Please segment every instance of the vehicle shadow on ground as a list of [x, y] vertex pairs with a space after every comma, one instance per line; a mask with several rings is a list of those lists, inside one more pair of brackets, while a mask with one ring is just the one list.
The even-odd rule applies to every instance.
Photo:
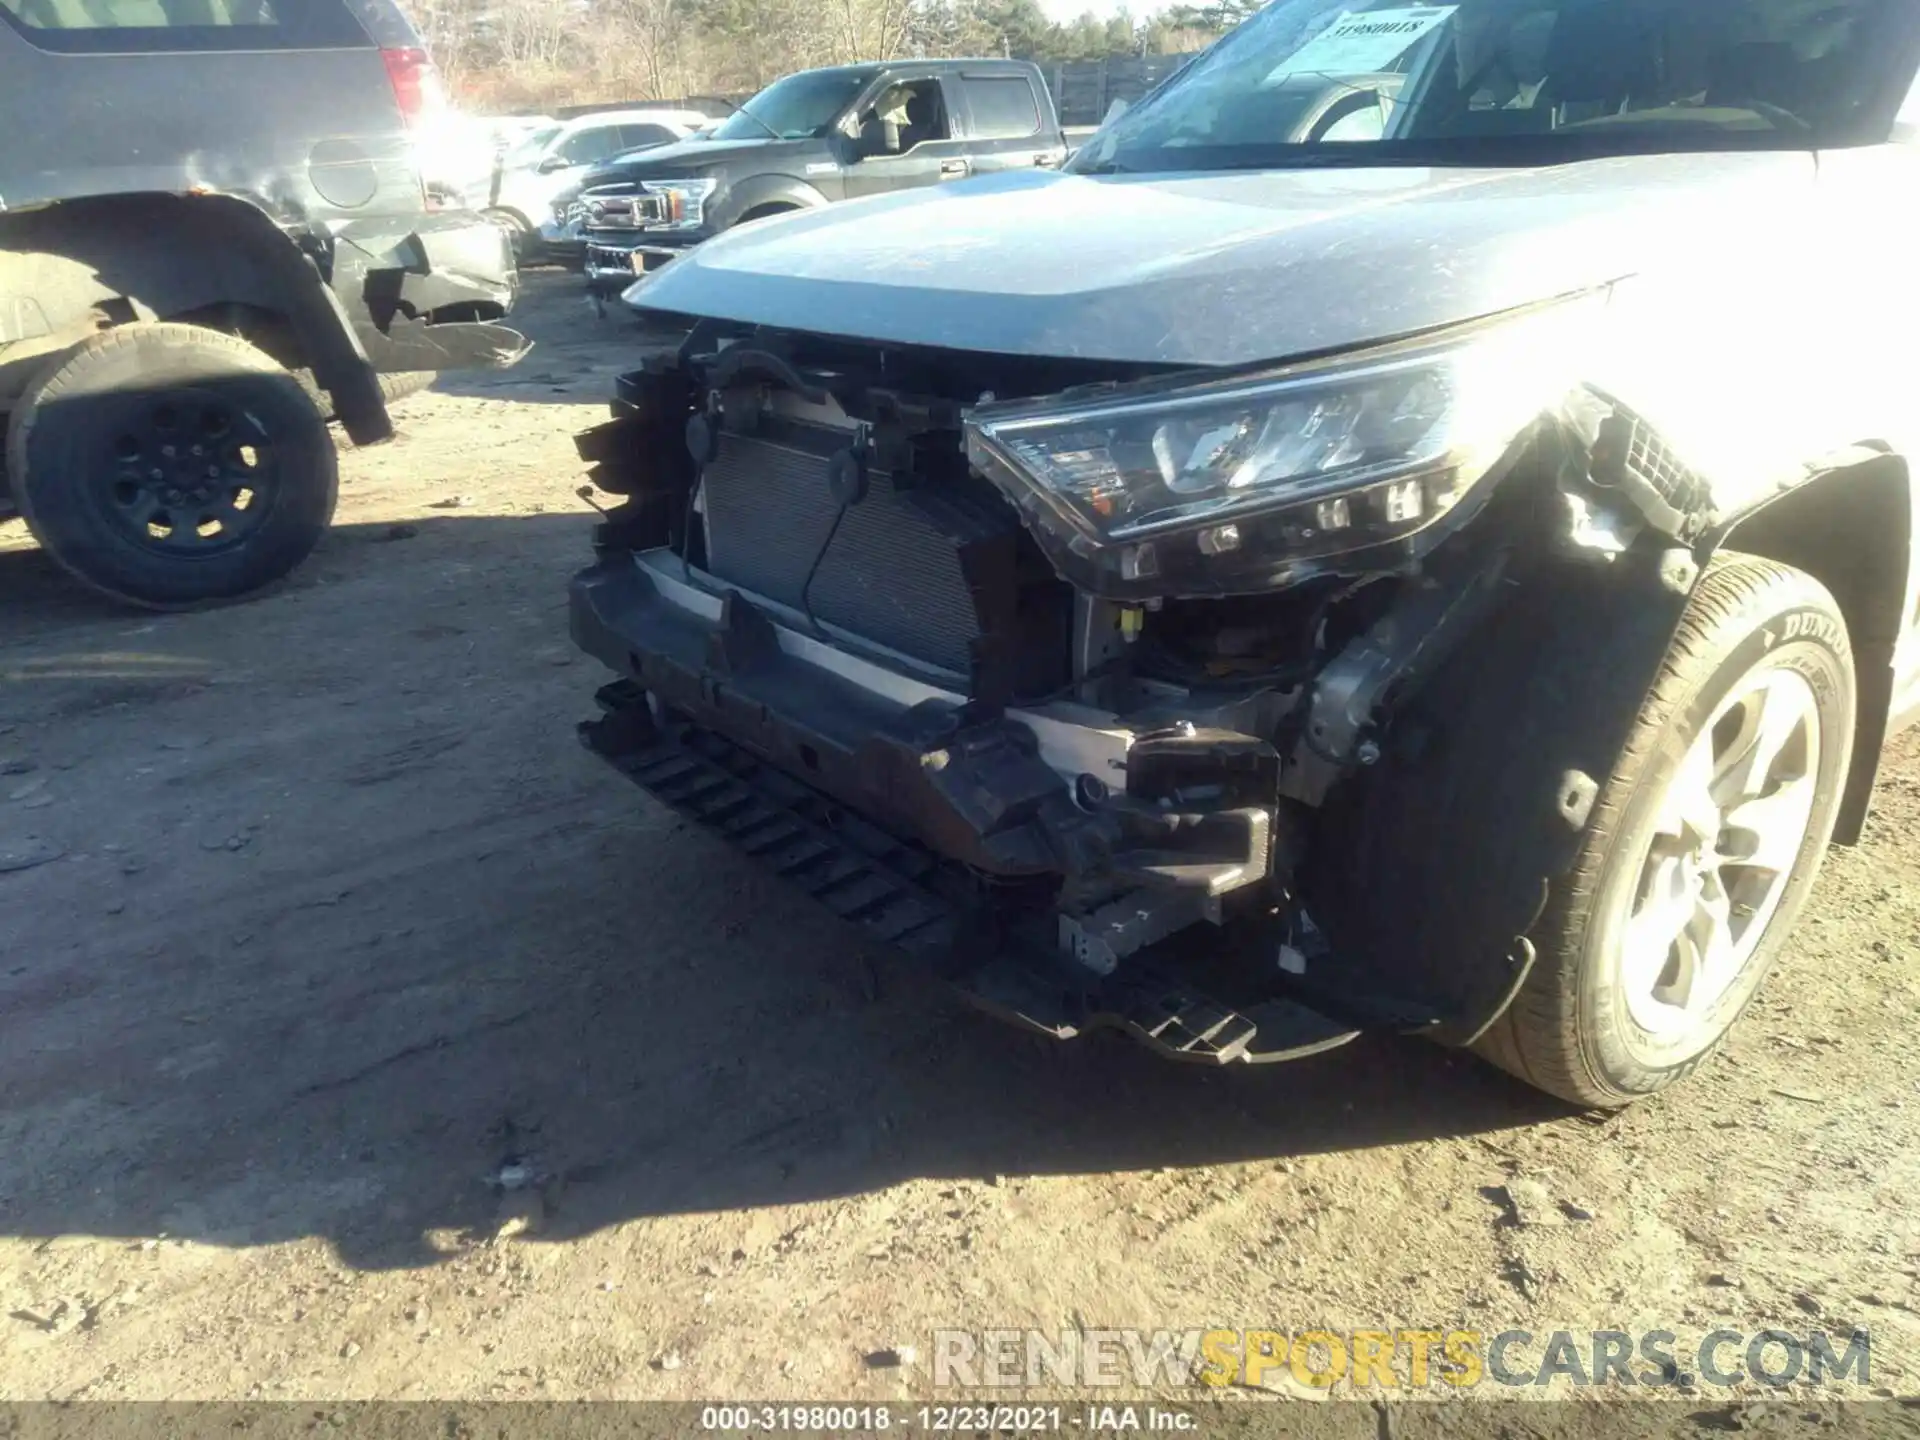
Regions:
[[[118, 649], [193, 653], [250, 678], [172, 698], [86, 711], [48, 683], [43, 699], [10, 696], [4, 749], [83, 713], [102, 761], [187, 728], [217, 738], [188, 757], [209, 786], [269, 785], [278, 819], [232, 855], [190, 829], [180, 847], [149, 846], [146, 872], [127, 881], [97, 853], [117, 807], [147, 804], [113, 772], [62, 862], [0, 877], [8, 941], [0, 958], [0, 1230], [17, 1235], [166, 1235], [240, 1247], [319, 1235], [359, 1268], [418, 1266], [493, 1233], [515, 1200], [488, 1183], [512, 1163], [539, 1180], [539, 1240], [563, 1241], [644, 1216], [741, 1210], [871, 1192], [907, 1180], [1097, 1173], [1260, 1161], [1474, 1134], [1563, 1117], [1567, 1110], [1468, 1058], [1411, 1040], [1372, 1039], [1290, 1066], [1216, 1071], [1165, 1062], [1115, 1035], [1056, 1044], [990, 1020], [603, 768], [571, 737], [605, 672], [562, 656], [557, 580], [582, 558], [579, 516], [434, 519], [401, 545], [385, 526], [341, 526], [302, 582], [253, 605], [170, 618]], [[0, 554], [0, 613], [10, 606], [91, 607], [31, 551]], [[453, 574], [495, 577], [496, 593], [447, 584], [444, 616], [421, 599], [419, 577]], [[432, 690], [450, 652], [459, 668], [429, 726], [407, 709]], [[64, 792], [86, 775], [85, 765], [54, 777]]]
[[[132, 611], [72, 579], [34, 544], [26, 544], [0, 551], [0, 645], [55, 626], [94, 620], [126, 620]], [[24, 521], [5, 522], [7, 539], [27, 539]]]

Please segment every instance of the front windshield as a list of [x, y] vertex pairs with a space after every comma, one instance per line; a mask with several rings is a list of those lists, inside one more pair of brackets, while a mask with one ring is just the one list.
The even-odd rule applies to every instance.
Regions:
[[562, 127], [556, 124], [537, 128], [511, 144], [504, 157], [503, 164], [509, 167], [531, 165], [539, 159], [550, 142], [559, 134]]
[[822, 136], [856, 96], [863, 83], [863, 76], [837, 71], [815, 71], [790, 75], [761, 90], [711, 132], [712, 138], [724, 140], [761, 139], [804, 139]]
[[1915, 66], [1913, 9], [1908, 0], [1462, 0], [1456, 4], [1414, 5], [1375, 0], [1274, 0], [1138, 106], [1114, 119], [1074, 158], [1078, 171], [1156, 171], [1322, 164], [1440, 163], [1495, 164], [1639, 151], [1720, 148], [1801, 149], [1862, 139], [1862, 128], [1889, 115]]

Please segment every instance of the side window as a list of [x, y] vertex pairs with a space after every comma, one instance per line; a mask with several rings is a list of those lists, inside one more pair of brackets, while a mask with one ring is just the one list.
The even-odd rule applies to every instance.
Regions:
[[0, 17], [41, 49], [80, 53], [262, 49], [337, 48], [368, 44], [365, 36], [340, 0], [0, 0]]
[[901, 154], [924, 142], [950, 139], [952, 132], [939, 81], [933, 77], [890, 82], [875, 99], [859, 112], [859, 145], [862, 158]]
[[1011, 139], [1034, 136], [1040, 129], [1040, 116], [1031, 85], [1027, 79], [1017, 76], [963, 76], [960, 82], [971, 118], [973, 138], [984, 140]]
[[577, 130], [564, 140], [554, 153], [572, 164], [588, 164], [610, 157], [621, 148], [619, 127], [611, 124]]
[[639, 123], [619, 126], [620, 149], [627, 150], [670, 143], [677, 138], [673, 131], [662, 125]]

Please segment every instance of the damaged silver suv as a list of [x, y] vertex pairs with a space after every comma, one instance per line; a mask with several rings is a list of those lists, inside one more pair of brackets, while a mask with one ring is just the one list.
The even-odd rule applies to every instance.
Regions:
[[627, 775], [1002, 1015], [1062, 1037], [1110, 1024], [1188, 1060], [1278, 1061], [1386, 1028], [1461, 1046], [1576, 1104], [1620, 1106], [1684, 1077], [1728, 1031], [1783, 946], [1830, 840], [1859, 837], [1884, 740], [1915, 700], [1914, 456], [1920, 453], [1920, 265], [1920, 7], [1903, 0], [1277, 0], [1088, 142], [1063, 173], [1018, 172], [780, 219], [724, 236], [631, 287], [627, 302], [672, 338], [620, 381], [612, 418], [579, 443], [612, 507], [571, 596], [576, 641], [619, 673], [583, 737]]

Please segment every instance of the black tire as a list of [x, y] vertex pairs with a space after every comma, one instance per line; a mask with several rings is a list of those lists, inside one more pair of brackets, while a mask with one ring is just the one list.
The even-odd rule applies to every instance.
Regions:
[[735, 227], [786, 214], [794, 213], [804, 208], [798, 205], [774, 202], [762, 205], [751, 210], [741, 216], [734, 222]]
[[533, 259], [539, 237], [535, 226], [528, 218], [509, 208], [497, 207], [482, 210], [481, 215], [501, 229], [507, 236], [514, 259], [520, 263], [528, 263]]
[[[388, 404], [392, 405], [430, 386], [438, 377], [438, 371], [380, 373], [376, 378], [381, 395]], [[332, 396], [320, 388], [309, 370], [301, 369], [292, 372], [294, 378], [325, 420], [331, 421], [337, 418]]]
[[337, 496], [337, 460], [327, 427], [296, 380], [266, 354], [236, 337], [187, 325], [160, 323], [125, 326], [91, 337], [50, 365], [29, 388], [10, 418], [7, 469], [22, 515], [47, 554], [77, 579], [116, 599], [152, 608], [174, 608], [240, 596], [285, 576], [307, 557], [331, 522]]
[[501, 207], [486, 208], [481, 212], [483, 217], [502, 229], [515, 241], [529, 233], [531, 227], [528, 220], [512, 209]]
[[[1829, 843], [1847, 772], [1855, 718], [1855, 678], [1846, 627], [1834, 599], [1816, 579], [1787, 566], [1748, 556], [1724, 555], [1704, 574], [1612, 774], [1601, 784], [1571, 869], [1553, 881], [1544, 911], [1528, 934], [1537, 959], [1512, 1004], [1474, 1047], [1481, 1056], [1541, 1089], [1582, 1106], [1614, 1108], [1658, 1091], [1687, 1076], [1716, 1048], [1751, 1000], [1801, 909]], [[1656, 809], [1672, 796], [1684, 761], [1710, 723], [1736, 747], [1746, 715], [1728, 710], [1753, 682], [1782, 674], [1803, 680], [1813, 702], [1805, 727], [1818, 758], [1803, 760], [1812, 800], [1806, 828], [1769, 913], [1746, 921], [1758, 938], [1727, 951], [1731, 981], [1694, 1016], [1674, 1007], [1674, 1030], [1644, 1026], [1634, 1011], [1649, 1005], [1625, 980], [1627, 912], [1641, 899], [1656, 835]], [[1682, 968], [1678, 943], [1659, 963], [1663, 976]], [[1737, 828], [1722, 829], [1707, 863], [1719, 858]], [[1725, 891], [1725, 877], [1744, 874], [1737, 863], [1711, 872]], [[1703, 864], [1691, 851], [1677, 866]], [[1798, 696], [1797, 682], [1779, 682]], [[1732, 825], [1731, 809], [1718, 822]]]

